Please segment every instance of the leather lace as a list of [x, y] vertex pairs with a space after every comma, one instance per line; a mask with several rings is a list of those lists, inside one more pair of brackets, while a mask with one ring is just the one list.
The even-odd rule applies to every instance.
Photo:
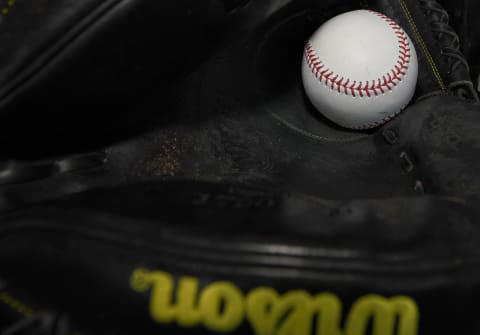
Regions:
[[[449, 15], [445, 9], [435, 0], [419, 0], [420, 6], [429, 19], [432, 32], [434, 33], [441, 47], [441, 54], [446, 58], [449, 68], [450, 73], [454, 73], [462, 69], [466, 71], [466, 73], [470, 74], [470, 67], [465, 57], [461, 51], [460, 39], [458, 35], [449, 24]], [[458, 96], [479, 101], [478, 95], [474, 88], [472, 81], [468, 79], [451, 82], [447, 88]]]

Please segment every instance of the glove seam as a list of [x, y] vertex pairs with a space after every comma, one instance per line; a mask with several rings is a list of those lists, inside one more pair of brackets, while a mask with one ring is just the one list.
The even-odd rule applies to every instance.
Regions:
[[0, 302], [1, 302], [19, 314], [20, 314], [27, 317], [31, 317], [34, 313], [32, 309], [24, 304], [14, 297], [6, 292], [2, 291], [0, 291]]
[[425, 55], [426, 59], [429, 64], [435, 78], [439, 86], [442, 91], [446, 91], [447, 88], [435, 62], [428, 47], [419, 31], [414, 19], [407, 6], [404, 0], [399, 0], [402, 10], [414, 34], [416, 40], [420, 46], [424, 55]]

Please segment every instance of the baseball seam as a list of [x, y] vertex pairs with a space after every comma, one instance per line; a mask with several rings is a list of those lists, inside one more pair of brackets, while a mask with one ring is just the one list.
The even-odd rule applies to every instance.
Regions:
[[[409, 68], [411, 57], [411, 46], [406, 34], [400, 26], [394, 21], [383, 14], [369, 10], [369, 12], [377, 16], [386, 22], [394, 32], [398, 42], [398, 55], [396, 63], [391, 70], [379, 78], [367, 81], [357, 81], [349, 78], [341, 77], [332, 70], [327, 67], [318, 56], [310, 40], [305, 47], [305, 55], [306, 61], [313, 74], [319, 81], [332, 89], [351, 97], [370, 98], [392, 91], [394, 87], [398, 85], [407, 74]], [[401, 110], [396, 113], [371, 124], [358, 127], [355, 129], [363, 129], [378, 126], [390, 120], [402, 111]]]

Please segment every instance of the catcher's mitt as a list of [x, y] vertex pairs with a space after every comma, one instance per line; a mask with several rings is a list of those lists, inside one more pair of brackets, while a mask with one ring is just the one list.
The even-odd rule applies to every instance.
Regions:
[[[132, 334], [154, 332], [174, 334], [353, 335], [477, 334], [480, 328], [476, 313], [479, 303], [480, 210], [478, 166], [480, 110], [468, 66], [457, 45], [453, 50], [447, 37], [458, 38], [445, 21], [445, 11], [434, 1], [395, 0], [373, 1], [175, 1], [92, 1], [40, 0], [34, 3], [16, 0], [4, 18], [0, 41], [4, 38], [2, 116], [11, 123], [3, 124], [4, 160], [0, 174], [0, 328], [4, 334]], [[299, 67], [305, 40], [323, 21], [340, 12], [362, 7], [378, 10], [395, 19], [413, 37], [420, 63], [416, 100], [397, 118], [380, 128], [369, 132], [345, 131], [316, 114], [302, 91]], [[36, 120], [28, 123], [29, 142], [17, 142], [26, 118]], [[18, 46], [18, 31], [36, 43]]]

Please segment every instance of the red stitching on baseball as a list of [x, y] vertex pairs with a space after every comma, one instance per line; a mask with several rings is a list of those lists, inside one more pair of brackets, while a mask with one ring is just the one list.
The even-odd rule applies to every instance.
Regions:
[[[402, 29], [395, 21], [380, 13], [372, 11], [369, 12], [383, 19], [394, 31], [398, 41], [399, 55], [393, 69], [378, 79], [372, 81], [370, 86], [368, 80], [363, 86], [363, 82], [352, 81], [350, 78], [341, 77], [333, 71], [326, 67], [317, 55], [311, 42], [308, 42], [305, 48], [305, 53], [306, 61], [313, 73], [320, 82], [324, 82], [326, 86], [341, 93], [342, 91], [347, 95], [365, 97], [379, 96], [379, 91], [383, 94], [387, 91], [391, 91], [393, 87], [398, 85], [406, 74], [411, 58], [411, 52], [410, 43], [405, 32]], [[396, 114], [370, 125], [366, 127], [378, 125], [388, 121], [396, 115]]]

